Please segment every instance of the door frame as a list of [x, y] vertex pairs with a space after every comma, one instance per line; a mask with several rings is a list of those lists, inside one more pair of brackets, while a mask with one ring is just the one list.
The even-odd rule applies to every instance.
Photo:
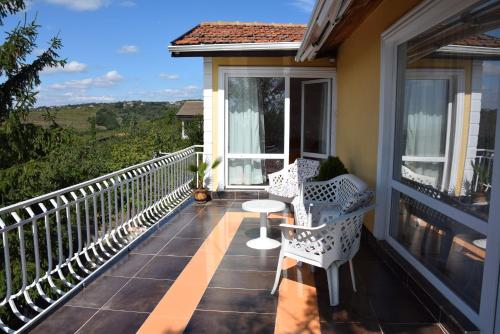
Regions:
[[[217, 99], [218, 105], [217, 112], [218, 116], [216, 121], [217, 127], [215, 131], [217, 134], [217, 152], [216, 156], [223, 162], [217, 169], [218, 177], [218, 189], [264, 189], [266, 186], [256, 186], [228, 185], [228, 171], [227, 164], [228, 156], [242, 158], [258, 158], [283, 159], [286, 166], [289, 162], [290, 108], [290, 78], [331, 79], [330, 124], [330, 133], [335, 133], [336, 125], [336, 86], [335, 81], [336, 75], [336, 71], [334, 67], [290, 67], [236, 66], [220, 66], [218, 69], [218, 86]], [[228, 77], [285, 77], [285, 99], [284, 103], [285, 109], [285, 133], [284, 154], [233, 154], [229, 155], [227, 151], [228, 146], [227, 139], [227, 109], [228, 104], [227, 87]], [[335, 141], [331, 135], [330, 146], [330, 154], [335, 155]]]
[[[326, 141], [326, 153], [324, 154], [308, 152], [304, 152], [304, 121], [305, 101], [304, 97], [305, 91], [305, 85], [309, 84], [322, 83], [327, 83], [327, 91], [329, 96], [327, 96], [327, 111], [332, 111], [331, 103], [332, 104], [332, 95], [331, 84], [332, 80], [327, 78], [323, 78], [321, 79], [317, 79], [305, 81], [301, 81], [301, 150], [301, 157], [308, 157], [318, 159], [327, 159], [330, 152], [331, 138], [331, 126], [327, 126]], [[332, 112], [328, 112], [327, 115], [327, 124], [331, 124]]]

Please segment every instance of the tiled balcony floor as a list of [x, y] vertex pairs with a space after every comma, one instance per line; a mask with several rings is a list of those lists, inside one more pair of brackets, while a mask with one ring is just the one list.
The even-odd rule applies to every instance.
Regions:
[[[325, 272], [319, 269], [310, 274], [308, 265], [298, 269], [293, 263], [286, 273], [287, 279], [282, 281], [279, 298], [269, 293], [273, 283], [279, 250], [259, 251], [248, 248], [245, 242], [259, 235], [258, 218], [241, 212], [241, 201], [219, 200], [204, 206], [191, 205], [184, 210], [142, 243], [95, 281], [33, 329], [31, 333], [134, 333], [142, 327], [142, 332], [148, 332], [155, 326], [158, 333], [172, 333], [178, 330], [166, 330], [170, 318], [160, 312], [168, 303], [179, 304], [179, 312], [186, 308], [184, 332], [189, 333], [316, 333], [443, 333], [428, 311], [391, 272], [386, 266], [364, 243], [354, 260], [358, 292], [353, 293], [347, 265], [340, 269], [341, 285], [340, 306], [329, 307]], [[193, 289], [185, 289], [186, 299], [195, 298], [192, 309], [183, 305], [188, 303], [174, 291], [182, 285], [181, 279], [208, 280], [198, 299], [194, 295], [199, 282], [194, 282]], [[228, 219], [242, 219], [233, 238], [227, 241], [227, 250], [223, 240], [230, 230], [223, 229], [221, 234], [213, 235], [218, 224], [231, 224]], [[212, 262], [213, 275], [192, 276], [193, 264], [198, 260]], [[285, 220], [278, 217], [271, 220], [270, 236], [279, 239], [280, 235], [276, 225]], [[215, 260], [220, 252], [220, 263]], [[146, 321], [152, 327], [142, 326]]]

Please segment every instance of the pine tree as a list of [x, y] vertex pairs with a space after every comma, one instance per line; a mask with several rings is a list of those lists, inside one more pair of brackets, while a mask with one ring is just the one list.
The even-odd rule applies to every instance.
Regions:
[[[37, 46], [36, 42], [39, 26], [36, 22], [36, 17], [30, 21], [25, 17], [24, 22], [20, 22], [13, 30], [6, 32], [6, 36], [4, 42], [0, 47], [0, 80], [2, 80], [0, 87], [0, 124], [10, 116], [16, 116], [25, 115], [35, 105], [37, 92], [36, 89], [40, 82], [39, 74], [45, 67], [50, 67], [65, 66], [66, 60], [60, 59], [56, 51], [62, 47], [61, 39], [56, 36], [51, 39], [47, 48], [40, 54], [34, 57], [34, 60], [30, 62], [27, 60], [32, 58], [32, 54]], [[0, 26], [4, 26], [6, 17], [20, 12], [25, 10], [25, 5], [24, 0], [0, 0]]]

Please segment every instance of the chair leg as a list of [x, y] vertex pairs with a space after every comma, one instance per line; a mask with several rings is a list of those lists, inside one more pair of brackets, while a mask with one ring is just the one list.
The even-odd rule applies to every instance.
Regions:
[[330, 302], [330, 306], [337, 306], [339, 303], [339, 292], [338, 271], [338, 267], [334, 264], [333, 264], [325, 271], [327, 271], [327, 275], [329, 291]]
[[349, 260], [349, 264], [351, 277], [353, 290], [355, 292], [357, 292], [356, 285], [354, 270], [353, 264], [352, 260]]
[[271, 294], [274, 294], [276, 291], [279, 285], [281, 275], [282, 271], [282, 267], [284, 259], [284, 256], [280, 254], [279, 260], [278, 262], [275, 280]]

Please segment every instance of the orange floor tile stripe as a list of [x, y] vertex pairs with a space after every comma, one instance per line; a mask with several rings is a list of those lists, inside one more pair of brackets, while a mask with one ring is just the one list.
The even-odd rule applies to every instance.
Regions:
[[296, 266], [296, 261], [285, 257], [284, 266], [284, 275], [280, 284], [275, 327], [275, 334], [309, 333], [310, 334], [321, 333], [319, 313], [317, 301], [317, 294], [314, 281], [314, 277], [309, 265], [305, 264], [300, 267]]
[[236, 212], [227, 212], [221, 220], [215, 227], [196, 253], [141, 327], [137, 333], [148, 334], [182, 333], [186, 327], [192, 315], [200, 301], [209, 283], [232, 240], [242, 222], [244, 217], [248, 217], [253, 215]]

